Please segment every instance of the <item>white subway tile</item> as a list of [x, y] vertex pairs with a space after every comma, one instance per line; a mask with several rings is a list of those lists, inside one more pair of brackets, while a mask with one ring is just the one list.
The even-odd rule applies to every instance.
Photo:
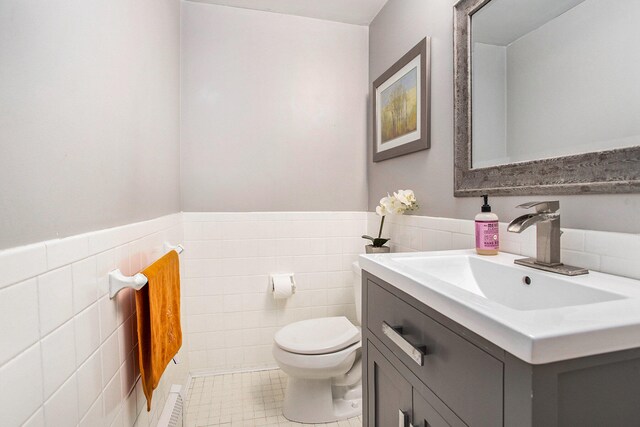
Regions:
[[99, 302], [100, 320], [100, 339], [102, 343], [115, 331], [118, 325], [117, 308], [117, 300], [111, 299], [106, 295], [101, 298]]
[[229, 331], [226, 331], [219, 333], [223, 335], [223, 340], [221, 341], [219, 336], [209, 336], [209, 348], [227, 348], [238, 347], [242, 346], [242, 337], [238, 330], [233, 330]]
[[352, 287], [348, 288], [336, 288], [327, 290], [327, 301], [328, 305], [336, 305], [352, 303], [354, 302], [354, 292]]
[[185, 222], [183, 226], [183, 230], [185, 242], [197, 240], [204, 239], [203, 232], [203, 222]]
[[69, 320], [73, 315], [73, 289], [71, 268], [69, 266], [48, 272], [38, 277], [39, 311], [41, 334], [44, 336], [63, 323]]
[[[78, 405], [80, 418], [84, 417], [100, 394], [102, 390], [102, 385], [101, 362], [100, 352], [96, 351], [79, 368], [76, 375], [77, 379], [78, 395]], [[100, 407], [100, 415], [102, 415], [102, 407]]]
[[[226, 240], [245, 239], [257, 239], [260, 235], [260, 223], [257, 221], [238, 221], [234, 220], [232, 221], [224, 222], [223, 224], [217, 223], [216, 224], [220, 234], [216, 237]], [[206, 235], [206, 225], [204, 231]]]
[[[123, 418], [123, 422], [124, 426], [133, 426], [136, 420], [137, 413], [136, 398], [135, 391], [133, 391], [124, 399], [122, 409]], [[157, 396], [158, 399], [161, 396]]]
[[115, 251], [112, 249], [96, 255], [96, 273], [98, 293], [98, 298], [108, 294], [109, 290], [109, 273], [117, 268], [115, 258]]
[[566, 250], [561, 250], [561, 258], [563, 263], [566, 264], [589, 269], [599, 271], [600, 267], [600, 256], [583, 252], [579, 252]]
[[318, 307], [312, 307], [312, 318], [315, 318], [328, 317], [327, 311], [327, 307], [325, 306], [322, 306]]
[[127, 229], [123, 227], [117, 227], [98, 231], [88, 235], [88, 240], [89, 254], [93, 255], [113, 248], [124, 244], [128, 242]]
[[72, 264], [73, 294], [73, 299], [74, 313], [76, 314], [83, 310], [90, 305], [96, 302], [98, 293], [97, 288], [97, 279], [96, 274], [97, 272], [96, 257], [90, 257]]
[[77, 387], [76, 376], [73, 375], [45, 402], [44, 407], [45, 421], [47, 426], [66, 427], [66, 426], [73, 427], [77, 425], [78, 421], [78, 391]]
[[211, 221], [215, 220], [215, 212], [183, 212], [182, 214], [185, 225], [189, 223], [200, 222]]
[[114, 375], [109, 381], [104, 388], [103, 394], [104, 406], [104, 417], [105, 425], [111, 425], [120, 411], [121, 405], [121, 383], [119, 375]]
[[469, 220], [459, 220], [459, 232], [463, 234], [474, 236], [475, 236], [475, 221]]
[[207, 367], [207, 353], [205, 349], [201, 351], [190, 351], [189, 354], [190, 365], [191, 369], [202, 369]]
[[45, 427], [44, 410], [42, 407], [35, 412], [23, 425], [22, 427]]
[[[139, 241], [135, 241], [128, 244], [129, 261], [129, 265], [130, 273], [127, 275], [133, 275], [141, 271], [144, 267], [148, 266], [142, 264], [141, 255], [139, 247]], [[157, 259], [162, 255], [158, 254], [153, 260]], [[153, 262], [152, 260], [149, 264]]]
[[88, 236], [87, 234], [83, 234], [60, 239], [58, 239], [45, 242], [47, 251], [47, 263], [48, 269], [54, 269], [74, 262], [87, 257], [89, 255]]
[[79, 427], [100, 427], [104, 426], [103, 411], [103, 399], [100, 395], [93, 404], [79, 424]]
[[136, 401], [137, 406], [140, 410], [139, 419], [137, 425], [144, 426], [149, 426], [148, 422], [145, 424], [140, 424], [141, 418], [143, 414], [147, 414], [146, 406], [147, 404], [146, 397], [143, 390], [141, 377], [139, 378], [135, 385]]
[[46, 247], [44, 243], [39, 243], [0, 251], [0, 270], [2, 273], [0, 276], [0, 288], [13, 284], [38, 275], [47, 270]]
[[206, 355], [207, 353], [207, 366], [211, 368], [220, 368], [226, 366], [226, 351], [223, 349], [215, 349], [211, 350], [207, 350]]
[[101, 342], [100, 337], [100, 316], [98, 303], [94, 304], [79, 314], [74, 318], [76, 346], [76, 361], [77, 365], [82, 364], [93, 352], [99, 348]]
[[18, 426], [25, 422], [42, 404], [43, 388], [42, 365], [40, 345], [36, 344], [0, 368], [0, 409], [0, 426]]
[[[340, 239], [341, 244], [341, 253], [346, 254], [351, 254], [360, 253], [364, 252], [364, 248], [366, 244], [369, 244], [369, 240], [365, 240], [360, 237], [344, 237]], [[335, 253], [339, 253], [340, 251], [338, 248], [331, 247], [332, 250], [329, 252]]]
[[185, 259], [182, 263], [184, 267], [184, 274], [186, 278], [191, 278], [208, 277], [221, 275], [223, 266], [223, 264], [220, 260], [214, 259]]
[[279, 245], [279, 239], [270, 238], [265, 239], [258, 240], [258, 256], [265, 257], [273, 257], [278, 255]]
[[45, 399], [51, 396], [70, 376], [76, 369], [76, 357], [74, 324], [71, 320], [59, 328], [46, 337], [41, 341], [43, 364], [44, 386], [44, 393]]
[[120, 375], [122, 398], [125, 402], [128, 395], [129, 396], [135, 384], [134, 366], [135, 364], [134, 358], [136, 357], [137, 353], [132, 350], [125, 359], [123, 364], [120, 369]]
[[600, 271], [610, 274], [618, 275], [640, 280], [640, 263], [636, 260], [621, 258], [611, 257], [604, 255], [601, 258]]
[[[124, 425], [123, 412], [124, 411], [120, 410], [115, 416], [114, 420], [113, 421], [110, 425], [110, 427], [128, 427]], [[121, 402], [119, 407], [121, 410], [122, 407], [122, 402]]]
[[428, 251], [433, 251], [450, 250], [452, 247], [452, 233], [444, 231], [440, 231], [428, 229], [422, 230], [422, 249]]
[[475, 248], [475, 239], [473, 235], [464, 234], [452, 233], [452, 249], [471, 249]]
[[188, 297], [184, 299], [186, 311], [189, 315], [206, 314], [217, 313], [223, 311], [223, 295], [215, 295], [213, 296], [208, 296]]
[[190, 351], [198, 351], [207, 349], [207, 341], [208, 333], [189, 333], [188, 343]]
[[126, 244], [114, 248], [115, 267], [121, 271], [125, 275], [129, 276], [135, 274], [131, 267], [130, 256], [130, 246]]
[[319, 272], [326, 271], [327, 259], [326, 255], [316, 255], [312, 256], [297, 256], [293, 257], [293, 265], [295, 273], [302, 272]]
[[118, 329], [117, 332], [119, 348], [119, 356], [120, 364], [124, 363], [129, 354], [134, 348], [133, 327], [132, 319], [128, 318]]
[[[107, 339], [101, 347], [102, 372], [103, 386], [105, 386], [117, 372], [120, 366], [120, 360], [118, 342], [118, 336], [116, 332]], [[120, 384], [119, 379], [118, 380], [118, 384]]]
[[220, 258], [240, 258], [257, 257], [259, 254], [259, 240], [220, 240]]
[[133, 313], [134, 308], [135, 292], [133, 289], [128, 288], [120, 290], [114, 299], [116, 302], [118, 307], [117, 312], [118, 325], [119, 325], [126, 321]]
[[[331, 254], [329, 250], [326, 259], [326, 263], [327, 261], [326, 267], [327, 271], [338, 271], [342, 270], [342, 263], [343, 257], [352, 254]], [[364, 252], [364, 245], [363, 250]]]
[[562, 249], [578, 251], [584, 251], [585, 234], [583, 230], [563, 229], [561, 237], [561, 245]]
[[610, 257], [614, 257], [632, 259], [636, 261], [640, 259], [640, 235], [636, 234], [615, 233], [594, 231], [587, 231], [585, 234], [585, 251], [590, 253], [606, 255]]
[[[500, 240], [499, 247], [500, 251], [514, 254], [518, 255], [522, 253], [521, 244], [517, 242], [510, 240]], [[474, 247], [475, 245], [475, 240], [474, 242]]]
[[242, 311], [243, 305], [243, 295], [225, 295], [223, 301], [223, 312], [237, 312]]
[[[309, 306], [314, 307], [328, 305], [328, 289], [318, 289], [316, 290], [307, 291], [310, 297], [310, 302]], [[355, 297], [353, 291], [352, 285], [349, 289], [351, 294], [350, 302], [352, 302]]]
[[272, 293], [265, 290], [265, 292], [261, 293], [244, 294], [242, 297], [242, 311], [255, 311], [264, 309], [267, 310], [272, 310], [276, 309], [276, 300], [273, 298]]
[[184, 259], [216, 259], [222, 257], [222, 243], [218, 240], [198, 240], [196, 241], [188, 241], [185, 245]]
[[0, 324], [4, 326], [0, 335], [0, 366], [18, 354], [38, 341], [40, 337], [39, 330], [37, 283], [35, 278], [0, 290]]

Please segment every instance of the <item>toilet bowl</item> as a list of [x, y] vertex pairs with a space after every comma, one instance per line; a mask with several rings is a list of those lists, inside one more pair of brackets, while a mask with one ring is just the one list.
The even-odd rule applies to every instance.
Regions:
[[[288, 376], [288, 380], [283, 407], [283, 414], [288, 420], [304, 423], [324, 423], [342, 420], [360, 415], [362, 403], [361, 379], [362, 375], [361, 356], [361, 337], [360, 328], [343, 316], [304, 320], [290, 324], [280, 329], [274, 336], [273, 355], [278, 365]], [[356, 276], [354, 283], [357, 319], [360, 323], [361, 301], [360, 269], [356, 261], [353, 267]]]

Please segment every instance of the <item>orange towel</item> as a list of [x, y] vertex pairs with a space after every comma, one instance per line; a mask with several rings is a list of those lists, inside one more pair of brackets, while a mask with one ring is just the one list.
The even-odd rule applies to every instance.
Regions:
[[181, 347], [182, 343], [182, 336], [180, 320], [180, 291], [179, 258], [177, 252], [172, 250], [142, 272], [148, 279], [148, 284], [136, 292], [137, 325], [139, 364], [144, 394], [147, 399], [147, 410], [150, 411], [153, 390], [158, 386], [161, 377], [166, 367]]

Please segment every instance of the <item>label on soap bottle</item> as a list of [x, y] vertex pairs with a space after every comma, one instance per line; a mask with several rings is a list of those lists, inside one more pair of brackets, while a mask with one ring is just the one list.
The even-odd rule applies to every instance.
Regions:
[[487, 250], [495, 250], [499, 249], [499, 228], [498, 221], [475, 221], [476, 234], [476, 248]]

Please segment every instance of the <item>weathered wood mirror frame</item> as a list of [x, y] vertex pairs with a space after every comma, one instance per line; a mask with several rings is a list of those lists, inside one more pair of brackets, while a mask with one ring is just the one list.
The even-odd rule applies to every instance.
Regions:
[[583, 194], [596, 193], [627, 193], [640, 192], [640, 146], [581, 154], [488, 167], [472, 169], [471, 149], [472, 137], [471, 71], [471, 16], [491, 0], [460, 0], [454, 7], [454, 184], [454, 193], [455, 197], [476, 196], [483, 194], [501, 195]]

